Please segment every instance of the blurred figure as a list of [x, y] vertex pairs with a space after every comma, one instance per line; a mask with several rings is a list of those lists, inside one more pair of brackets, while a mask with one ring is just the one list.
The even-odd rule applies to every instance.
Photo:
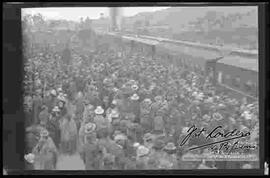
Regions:
[[37, 170], [54, 170], [56, 166], [57, 158], [57, 149], [53, 141], [49, 136], [49, 132], [47, 130], [43, 129], [40, 134], [40, 139], [38, 143], [35, 147], [32, 152], [35, 156], [34, 163], [34, 168]]

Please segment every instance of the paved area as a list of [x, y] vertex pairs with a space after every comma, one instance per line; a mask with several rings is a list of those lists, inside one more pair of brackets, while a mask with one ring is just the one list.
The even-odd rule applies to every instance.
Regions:
[[64, 154], [59, 155], [58, 160], [56, 167], [57, 170], [85, 170], [85, 166], [82, 159], [80, 157], [79, 153], [77, 153], [75, 154], [70, 156], [68, 155], [62, 155]]

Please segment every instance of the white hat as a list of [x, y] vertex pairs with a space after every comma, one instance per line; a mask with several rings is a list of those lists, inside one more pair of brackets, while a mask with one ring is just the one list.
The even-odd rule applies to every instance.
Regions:
[[24, 156], [25, 160], [29, 162], [30, 163], [34, 163], [35, 155], [31, 153], [28, 154]]
[[148, 148], [142, 145], [140, 145], [137, 150], [137, 154], [139, 157], [147, 155], [150, 151]]
[[96, 106], [98, 107], [95, 109], [95, 114], [103, 114], [104, 113], [104, 109], [100, 106]]
[[139, 87], [137, 85], [133, 85], [132, 84], [131, 89], [135, 91], [138, 90]]
[[136, 93], [131, 96], [131, 100], [138, 100], [139, 98], [139, 97]]
[[58, 106], [55, 106], [52, 111], [55, 112], [59, 112], [60, 110]]
[[140, 143], [136, 142], [133, 144], [133, 147], [138, 148], [140, 145]]
[[55, 91], [53, 88], [53, 91], [52, 89], [50, 93], [55, 96], [57, 95], [56, 89]]

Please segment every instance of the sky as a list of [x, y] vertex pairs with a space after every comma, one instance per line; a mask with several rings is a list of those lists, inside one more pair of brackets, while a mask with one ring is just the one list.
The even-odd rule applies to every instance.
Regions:
[[[79, 21], [80, 17], [84, 17], [88, 16], [91, 19], [97, 19], [99, 18], [101, 13], [103, 13], [105, 18], [109, 16], [109, 9], [105, 7], [83, 7], [81, 8], [26, 8], [22, 9], [22, 17], [26, 14], [32, 14], [41, 13], [45, 18], [50, 19], [63, 19], [70, 20]], [[132, 16], [137, 14], [141, 12], [153, 12], [155, 11], [170, 8], [168, 7], [126, 7], [122, 9], [122, 11], [123, 15], [129, 17], [127, 16]]]

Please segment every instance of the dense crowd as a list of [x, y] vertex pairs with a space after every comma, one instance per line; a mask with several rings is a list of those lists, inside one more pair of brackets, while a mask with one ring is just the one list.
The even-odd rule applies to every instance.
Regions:
[[[204, 128], [208, 131], [219, 125], [226, 131], [237, 129], [244, 132], [250, 131], [251, 135], [241, 139], [250, 142], [258, 143], [258, 102], [251, 103], [246, 100], [240, 101], [230, 98], [224, 94], [218, 93], [208, 78], [177, 66], [169, 65], [164, 65], [164, 61], [156, 60], [135, 52], [127, 56], [114, 50], [92, 51], [87, 55], [81, 55], [78, 51], [72, 50], [67, 46], [64, 53], [47, 50], [46, 53], [40, 53], [28, 59], [25, 64], [25, 91], [26, 143], [25, 156], [27, 169], [56, 169], [56, 165], [59, 154], [71, 155], [79, 152], [87, 170], [94, 170], [117, 169], [123, 170], [146, 169], [225, 169], [254, 168], [258, 167], [258, 162], [252, 161], [230, 161], [188, 160], [183, 158], [199, 155], [208, 154], [210, 150], [206, 147], [190, 150], [188, 148], [210, 143], [205, 134], [190, 139], [184, 144], [180, 143], [188, 133], [189, 128], [194, 125], [199, 129]], [[237, 152], [258, 154], [258, 149], [253, 151], [238, 148]], [[219, 140], [221, 138], [214, 138], [209, 141]]]

